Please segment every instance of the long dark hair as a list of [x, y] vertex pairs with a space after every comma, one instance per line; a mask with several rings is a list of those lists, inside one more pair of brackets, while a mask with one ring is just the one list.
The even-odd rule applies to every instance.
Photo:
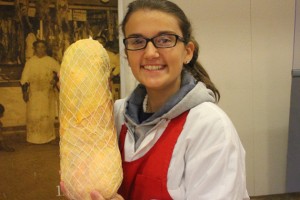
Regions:
[[134, 12], [142, 9], [153, 10], [157, 10], [162, 12], [171, 14], [178, 19], [179, 26], [181, 30], [186, 43], [190, 42], [194, 42], [195, 48], [192, 59], [188, 64], [184, 64], [184, 68], [190, 72], [194, 76], [196, 80], [205, 83], [206, 87], [212, 90], [216, 97], [216, 100], [219, 101], [220, 97], [220, 93], [211, 80], [208, 74], [201, 64], [197, 61], [198, 57], [199, 49], [199, 45], [192, 35], [192, 29], [191, 24], [182, 9], [178, 7], [175, 3], [167, 0], [137, 0], [132, 2], [128, 5], [128, 9], [126, 14], [121, 25], [123, 34], [125, 35], [125, 27], [130, 17]]

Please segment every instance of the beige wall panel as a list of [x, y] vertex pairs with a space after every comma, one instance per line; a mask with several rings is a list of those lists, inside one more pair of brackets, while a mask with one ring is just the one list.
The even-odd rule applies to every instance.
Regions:
[[[226, 112], [230, 117], [237, 129], [243, 144], [247, 152], [246, 162], [247, 170], [247, 187], [250, 193], [254, 193], [254, 176], [253, 166], [254, 162], [253, 147], [253, 98], [252, 83], [251, 52], [251, 37], [250, 14], [250, 2], [242, 0], [223, 1], [221, 0], [215, 1], [203, 0], [199, 1], [193, 0], [188, 5], [179, 0], [178, 3], [188, 13], [193, 25], [195, 35], [200, 46], [200, 52], [199, 59], [210, 75], [212, 79], [217, 86], [221, 93], [221, 100], [219, 104]], [[190, 11], [196, 8], [196, 11]]]
[[253, 81], [254, 97], [253, 101], [254, 105], [254, 120], [255, 172], [255, 194], [258, 195], [280, 193], [285, 193], [285, 188], [286, 160], [287, 150], [288, 127], [290, 98], [291, 75], [293, 52], [294, 13], [295, 5], [294, 0], [263, 0], [252, 0], [252, 44]]

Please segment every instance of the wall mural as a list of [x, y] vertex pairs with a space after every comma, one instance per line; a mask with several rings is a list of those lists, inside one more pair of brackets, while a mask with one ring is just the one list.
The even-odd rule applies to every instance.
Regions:
[[[45, 93], [53, 96], [44, 98], [36, 99], [29, 110], [28, 102], [24, 101], [24, 91], [29, 89], [21, 86], [20, 82], [24, 67], [28, 60], [34, 57], [33, 42], [43, 40], [48, 44], [47, 54], [60, 65], [65, 51], [72, 44], [80, 39], [91, 38], [100, 42], [108, 52], [113, 70], [112, 75], [112, 90], [114, 99], [120, 98], [120, 72], [118, 26], [118, 15], [117, 0], [104, 1], [98, 0], [0, 0], [0, 178], [0, 199], [6, 200], [15, 199], [30, 200], [34, 199], [65, 200], [60, 188], [59, 161], [59, 131], [58, 98], [59, 92], [57, 88], [53, 87], [54, 93]], [[36, 144], [28, 140], [28, 127], [38, 133], [44, 125], [43, 121], [48, 121], [40, 114], [38, 120], [33, 114], [50, 107], [47, 117], [52, 116], [50, 125], [55, 131], [55, 139], [45, 143]], [[39, 121], [29, 124], [29, 115]], [[44, 72], [38, 71], [34, 77], [41, 77]], [[46, 103], [52, 99], [56, 99], [56, 104]], [[39, 67], [43, 69], [42, 62], [38, 62]], [[36, 85], [35, 89], [39, 90], [40, 83]], [[33, 91], [33, 83], [28, 87]]]

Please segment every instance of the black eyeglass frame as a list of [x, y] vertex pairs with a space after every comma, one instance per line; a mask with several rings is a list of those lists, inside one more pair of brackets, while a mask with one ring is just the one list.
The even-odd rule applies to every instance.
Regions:
[[[161, 34], [156, 36], [155, 36], [151, 38], [147, 38], [140, 36], [134, 36], [128, 37], [123, 39], [123, 43], [125, 47], [126, 50], [132, 51], [136, 51], [140, 50], [145, 49], [150, 41], [151, 41], [153, 45], [157, 48], [171, 48], [176, 46], [178, 40], [186, 44], [186, 40], [182, 37], [178, 35], [174, 34]], [[173, 46], [167, 47], [160, 47], [156, 46], [156, 45], [154, 41], [155, 38], [162, 36], [165, 36], [163, 35], [169, 36], [167, 35], [175, 36], [175, 42]], [[141, 48], [135, 49], [128, 49], [126, 43], [127, 40], [131, 38], [142, 38], [146, 40], [145, 46]]]

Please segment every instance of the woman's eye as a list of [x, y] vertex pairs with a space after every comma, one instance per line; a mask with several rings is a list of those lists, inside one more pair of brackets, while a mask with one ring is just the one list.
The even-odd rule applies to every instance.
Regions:
[[142, 38], [134, 38], [136, 39], [132, 40], [132, 44], [134, 44], [135, 45], [144, 43], [144, 39]]
[[160, 36], [162, 37], [157, 38], [156, 43], [161, 44], [167, 44], [172, 43], [172, 41], [169, 37], [165, 36]]
[[170, 39], [166, 38], [160, 38], [159, 42], [160, 41], [162, 43], [170, 42]]

